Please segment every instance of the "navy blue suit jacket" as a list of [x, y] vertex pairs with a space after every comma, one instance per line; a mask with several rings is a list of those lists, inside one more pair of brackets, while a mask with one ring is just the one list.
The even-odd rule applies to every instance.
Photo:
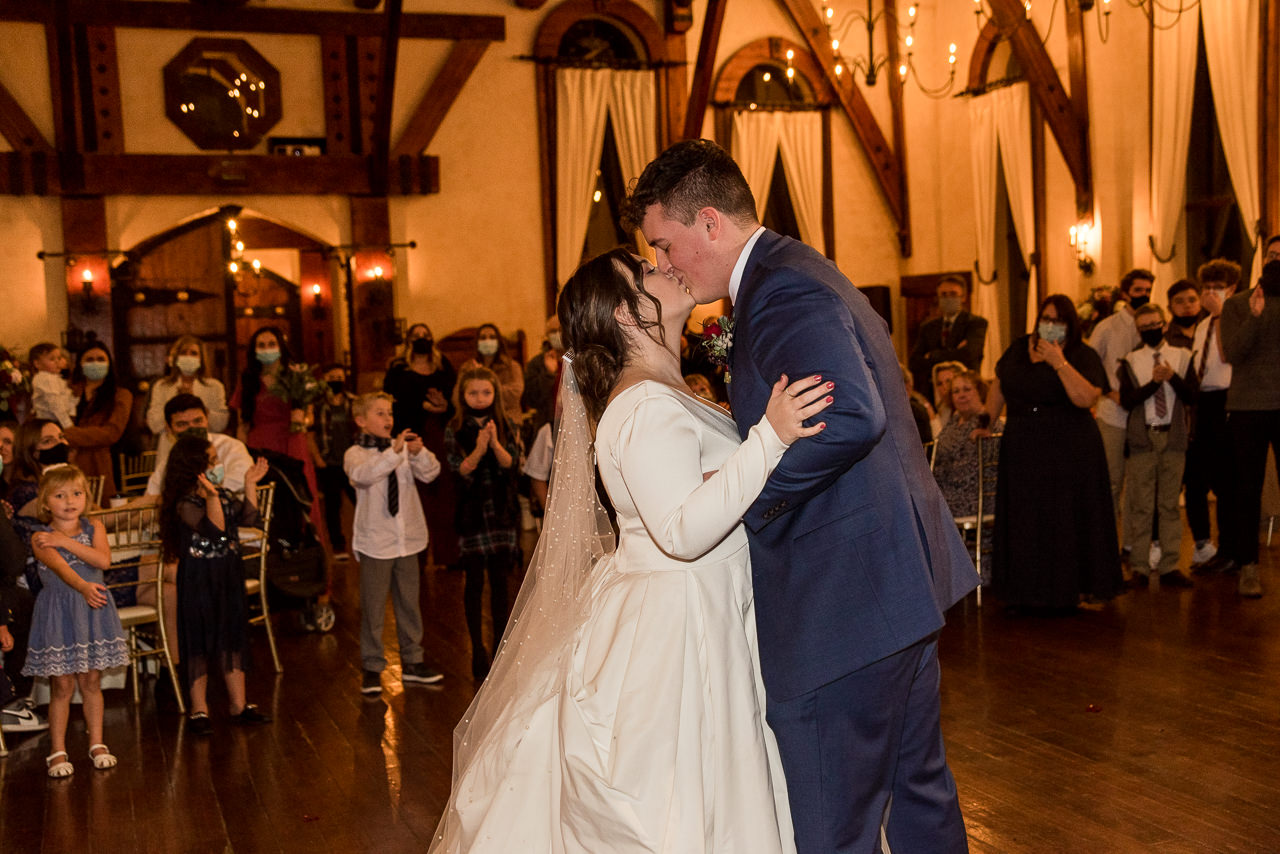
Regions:
[[793, 380], [815, 373], [835, 382], [834, 403], [818, 417], [828, 425], [820, 435], [799, 440], [786, 454], [744, 519], [749, 533], [762, 670], [767, 690], [779, 701], [794, 698], [910, 646], [942, 628], [944, 611], [976, 586], [977, 574], [923, 453], [887, 325], [834, 264], [804, 244], [767, 230], [752, 248], [736, 300], [729, 397], [742, 436], [762, 417], [774, 382], [784, 373]]

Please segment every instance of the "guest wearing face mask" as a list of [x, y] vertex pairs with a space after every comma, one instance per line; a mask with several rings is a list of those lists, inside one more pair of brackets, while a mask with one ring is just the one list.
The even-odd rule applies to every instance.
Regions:
[[[941, 279], [936, 289], [937, 315], [921, 323], [914, 346], [908, 360], [916, 388], [933, 396], [932, 372], [935, 365], [946, 362], [958, 362], [968, 370], [978, 370], [983, 358], [988, 321], [963, 309], [969, 286], [963, 278], [956, 276], [946, 276]], [[937, 408], [938, 400], [931, 397], [932, 404]]]
[[560, 368], [560, 360], [564, 353], [559, 318], [553, 314], [546, 322], [546, 336], [541, 351], [527, 362], [524, 372], [524, 390], [521, 402], [523, 409], [534, 412], [529, 434], [535, 434], [544, 423], [552, 422], [554, 415], [554, 404]]
[[494, 373], [499, 380], [504, 407], [508, 419], [514, 428], [519, 429], [523, 419], [522, 399], [525, 380], [521, 366], [508, 355], [505, 340], [496, 326], [490, 322], [479, 326], [477, 330], [476, 355], [461, 366], [459, 370], [460, 375], [475, 367], [483, 367]]
[[1200, 286], [1190, 279], [1180, 279], [1169, 288], [1167, 295], [1170, 313], [1165, 339], [1170, 346], [1192, 350], [1197, 324], [1209, 314], [1202, 306], [1200, 296]]
[[[302, 463], [304, 477], [312, 496], [320, 495], [314, 468], [315, 440], [311, 430], [314, 420], [312, 411], [291, 408], [289, 403], [270, 392], [281, 372], [290, 370], [293, 361], [286, 337], [280, 329], [267, 325], [254, 332], [247, 344], [246, 365], [238, 387], [229, 404], [240, 413], [237, 437], [256, 454], [264, 450], [287, 455]], [[323, 536], [324, 524], [319, 500], [311, 503], [310, 518], [318, 536]]]
[[1082, 604], [1093, 607], [1121, 590], [1122, 577], [1109, 492], [1106, 459], [1098, 429], [1089, 409], [1109, 387], [1099, 355], [1081, 340], [1077, 315], [1071, 300], [1061, 294], [1048, 297], [1040, 307], [1036, 332], [1016, 339], [998, 362], [987, 402], [988, 424], [995, 424], [1007, 406], [1008, 415], [1000, 448], [992, 572], [993, 592], [1007, 606], [1035, 611], [1069, 612]]
[[[423, 323], [415, 323], [406, 330], [404, 351], [389, 367], [382, 384], [382, 390], [393, 396], [394, 436], [407, 429], [421, 438], [425, 447], [441, 460], [445, 458], [445, 429], [455, 410], [451, 402], [457, 375], [449, 360], [437, 349], [431, 328]], [[439, 476], [430, 483], [415, 482], [428, 527], [429, 550], [422, 552], [424, 562], [428, 555], [435, 565], [443, 567], [457, 566], [459, 557], [453, 510], [455, 503], [454, 478], [446, 466]]]
[[118, 386], [111, 356], [105, 345], [94, 343], [89, 345], [77, 356], [71, 380], [72, 389], [79, 396], [74, 425], [65, 429], [64, 434], [72, 450], [70, 461], [80, 468], [88, 478], [103, 476], [103, 499], [116, 495], [116, 488], [113, 472], [113, 445], [120, 441], [130, 422], [133, 398], [130, 392]]
[[317, 478], [320, 486], [328, 535], [334, 552], [334, 559], [340, 561], [350, 560], [346, 550], [347, 541], [342, 526], [341, 511], [344, 494], [355, 504], [356, 495], [344, 470], [344, 457], [347, 449], [352, 446], [359, 431], [353, 418], [352, 405], [355, 398], [347, 388], [346, 371], [343, 365], [335, 363], [325, 366], [322, 378], [326, 385], [325, 397], [316, 407], [316, 458]]
[[229, 421], [229, 411], [226, 401], [226, 391], [222, 382], [208, 375], [208, 363], [203, 344], [197, 336], [185, 335], [178, 338], [170, 350], [166, 361], [167, 373], [152, 385], [146, 416], [147, 425], [152, 434], [157, 437], [157, 450], [166, 456], [173, 441], [168, 431], [164, 413], [167, 402], [179, 394], [193, 394], [203, 401], [207, 414], [209, 431], [223, 433]]

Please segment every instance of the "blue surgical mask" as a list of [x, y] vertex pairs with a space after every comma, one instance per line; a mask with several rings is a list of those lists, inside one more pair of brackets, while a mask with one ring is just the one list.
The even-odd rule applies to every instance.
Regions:
[[278, 361], [280, 357], [280, 353], [279, 349], [262, 349], [255, 351], [255, 355], [258, 361], [265, 365], [269, 365]]
[[1037, 330], [1037, 334], [1040, 339], [1053, 343], [1060, 343], [1064, 341], [1067, 335], [1067, 324], [1057, 321], [1042, 320], [1038, 323]]
[[81, 369], [86, 379], [90, 381], [100, 381], [106, 378], [109, 370], [109, 365], [105, 362], [85, 362], [81, 364]]
[[223, 482], [225, 475], [225, 469], [223, 464], [219, 463], [204, 473], [210, 483], [216, 486]]

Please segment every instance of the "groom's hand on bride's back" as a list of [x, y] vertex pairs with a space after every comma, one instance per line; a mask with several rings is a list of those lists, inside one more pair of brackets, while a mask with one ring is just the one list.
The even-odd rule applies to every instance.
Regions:
[[774, 385], [765, 412], [766, 417], [781, 440], [788, 446], [800, 438], [814, 435], [826, 428], [825, 421], [810, 426], [805, 426], [804, 422], [826, 409], [833, 401], [834, 382], [826, 381], [819, 375], [812, 375], [790, 383], [784, 373]]

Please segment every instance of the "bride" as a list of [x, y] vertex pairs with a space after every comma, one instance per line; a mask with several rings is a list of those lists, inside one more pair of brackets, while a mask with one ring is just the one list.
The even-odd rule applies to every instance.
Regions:
[[[430, 850], [442, 852], [580, 852], [586, 854], [645, 852], [794, 852], [792, 831], [776, 744], [764, 720], [747, 540], [739, 521], [790, 443], [823, 429], [802, 424], [830, 404], [830, 386], [816, 377], [776, 384], [765, 416], [741, 443], [733, 421], [719, 408], [690, 395], [680, 373], [680, 335], [695, 302], [682, 285], [623, 249], [587, 261], [566, 284], [557, 307], [568, 348], [549, 504], [534, 557], [490, 674], [455, 732], [453, 787]], [[594, 459], [617, 516], [618, 547], [594, 488], [591, 425], [595, 424]]]

